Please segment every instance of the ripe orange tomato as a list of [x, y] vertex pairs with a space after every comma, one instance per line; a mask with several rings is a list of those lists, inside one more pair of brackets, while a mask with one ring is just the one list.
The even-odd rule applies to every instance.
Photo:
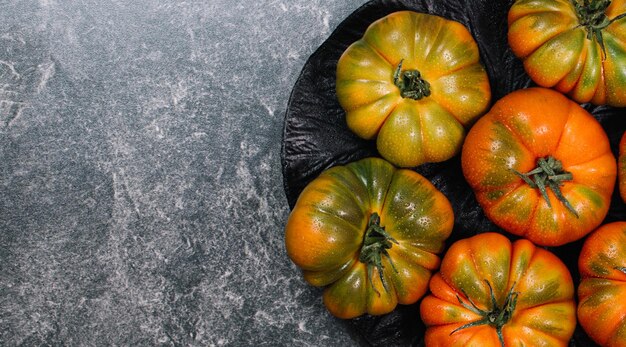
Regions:
[[579, 269], [581, 276], [581, 282], [578, 288], [578, 318], [582, 327], [592, 339], [602, 346], [617, 347], [626, 346], [626, 284], [626, 222], [614, 222], [602, 226], [592, 233], [585, 241], [579, 257]]
[[439, 267], [440, 260], [437, 254], [442, 251], [445, 241], [452, 231], [454, 220], [453, 210], [447, 198], [425, 178], [412, 170], [397, 169], [385, 160], [378, 158], [368, 158], [342, 166], [335, 166], [325, 171], [305, 187], [287, 221], [285, 238], [287, 254], [303, 271], [305, 280], [315, 286], [325, 286], [323, 300], [329, 311], [339, 318], [352, 318], [366, 313], [378, 315], [392, 311], [398, 304], [413, 304], [425, 294], [432, 271]]
[[599, 122], [580, 106], [556, 91], [544, 88], [531, 88], [512, 92], [498, 101], [487, 114], [480, 119], [469, 132], [462, 150], [462, 167], [465, 178], [474, 191], [477, 199], [488, 217], [504, 230], [524, 237], [539, 245], [556, 246], [580, 239], [597, 227], [607, 214], [616, 179], [616, 161], [611, 151], [608, 138]]
[[440, 271], [432, 276], [430, 283], [430, 294], [423, 299], [420, 306], [421, 317], [427, 327], [425, 337], [426, 347], [458, 347], [473, 346], [482, 347], [523, 346], [567, 346], [576, 326], [576, 311], [573, 281], [567, 268], [558, 257], [544, 249], [536, 247], [528, 240], [520, 239], [512, 243], [503, 235], [496, 233], [483, 233], [454, 243], [443, 257]]

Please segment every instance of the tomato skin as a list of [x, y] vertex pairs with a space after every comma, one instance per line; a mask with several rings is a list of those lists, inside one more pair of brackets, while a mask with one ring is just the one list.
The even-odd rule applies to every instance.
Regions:
[[[440, 260], [437, 254], [442, 251], [445, 241], [451, 233], [454, 221], [452, 208], [447, 198], [425, 178], [412, 170], [397, 169], [385, 160], [378, 158], [367, 158], [342, 166], [336, 166], [325, 171], [305, 187], [287, 221], [285, 239], [287, 253], [293, 262], [302, 269], [305, 280], [315, 286], [326, 287], [323, 296], [325, 305], [332, 314], [341, 318], [352, 318], [366, 313], [376, 315], [387, 313], [393, 310], [397, 304], [412, 304], [425, 294], [431, 273], [439, 267]], [[398, 242], [387, 249], [391, 262], [386, 256], [382, 257], [382, 275], [389, 288], [385, 290], [377, 267], [373, 267], [372, 276], [368, 276], [367, 265], [359, 260], [360, 252], [369, 218], [375, 213], [380, 216], [380, 225]]]
[[480, 315], [463, 305], [460, 300], [467, 304], [471, 301], [480, 309], [486, 311], [493, 309], [488, 283], [492, 286], [497, 305], [502, 306], [510, 292], [517, 292], [517, 300], [510, 318], [502, 327], [502, 337], [506, 346], [567, 346], [576, 326], [576, 311], [573, 281], [566, 267], [555, 255], [544, 249], [536, 247], [528, 240], [521, 239], [512, 243], [501, 234], [488, 232], [455, 242], [443, 257], [440, 271], [432, 276], [430, 283], [430, 293], [421, 301], [420, 310], [422, 319], [427, 326], [425, 338], [426, 346], [432, 347], [439, 346], [453, 347], [458, 346], [501, 346], [496, 330], [493, 326], [486, 324], [454, 330], [480, 319]]
[[[356, 134], [365, 139], [376, 139], [378, 150], [382, 157], [399, 167], [412, 167], [428, 162], [438, 162], [446, 160], [458, 153], [462, 145], [466, 130], [488, 107], [491, 96], [489, 81], [485, 70], [479, 61], [478, 47], [470, 33], [462, 24], [436, 16], [408, 11], [399, 11], [377, 20], [368, 27], [362, 38], [348, 47], [338, 61], [336, 75], [336, 91], [339, 103], [346, 113], [347, 126]], [[402, 96], [401, 88], [394, 82], [394, 75], [401, 62], [402, 71], [418, 70], [422, 79], [429, 83], [430, 95], [417, 99]]]
[[[623, 43], [626, 38], [626, 20], [616, 20], [601, 30], [604, 52], [598, 38], [593, 35], [589, 35], [586, 27], [582, 25], [573, 2], [569, 0], [516, 0], [510, 9], [508, 15], [508, 42], [514, 54], [523, 60], [525, 71], [539, 85], [545, 87], [553, 87], [557, 90], [568, 95], [579, 103], [591, 102], [597, 105], [626, 106], [626, 51], [623, 47]], [[626, 12], [626, 0], [612, 0], [604, 14], [610, 20]]]
[[[536, 244], [547, 246], [557, 246], [580, 239], [597, 227], [607, 214], [616, 178], [616, 162], [611, 150], [608, 138], [598, 121], [582, 108], [558, 92], [544, 88], [528, 88], [511, 93], [495, 103], [491, 110], [474, 125], [468, 134], [462, 150], [462, 167], [465, 178], [474, 191], [477, 200], [491, 220], [506, 231], [527, 238]], [[571, 173], [573, 179], [560, 182], [560, 191], [577, 213], [578, 217], [558, 199], [553, 190], [547, 189], [550, 207], [538, 189], [532, 187], [514, 172], [527, 173], [536, 167], [539, 159], [551, 156], [560, 161], [564, 171]]]
[[578, 289], [578, 297], [579, 301], [577, 313], [580, 324], [590, 337], [597, 343], [603, 346], [617, 347], [626, 346], [626, 284], [626, 222], [613, 222], [602, 226], [592, 233], [584, 242], [578, 261], [579, 271], [581, 275], [581, 282]]
[[619, 143], [619, 152], [617, 162], [617, 173], [619, 185], [619, 193], [622, 198], [622, 202], [623, 200], [626, 204], [626, 130]]

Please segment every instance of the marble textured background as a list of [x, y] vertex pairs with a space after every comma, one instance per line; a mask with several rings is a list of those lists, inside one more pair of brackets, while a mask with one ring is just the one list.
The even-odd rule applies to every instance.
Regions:
[[289, 211], [282, 187], [280, 148], [284, 114], [291, 90], [306, 59], [345, 17], [365, 2], [324, 0], [254, 1], [232, 0], [179, 1], [59, 0], [0, 0], [0, 346], [78, 345], [189, 346], [346, 346], [358, 344], [342, 323], [328, 314], [321, 303], [320, 291], [305, 284], [295, 266], [287, 259], [283, 244], [283, 228]]

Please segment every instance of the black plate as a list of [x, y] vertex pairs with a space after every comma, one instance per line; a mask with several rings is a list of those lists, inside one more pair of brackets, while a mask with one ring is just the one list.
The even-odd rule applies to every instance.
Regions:
[[[346, 126], [344, 112], [338, 103], [335, 93], [335, 74], [337, 61], [347, 47], [362, 36], [367, 26], [377, 19], [398, 10], [410, 10], [438, 15], [464, 24], [471, 32], [479, 46], [482, 62], [488, 73], [492, 90], [492, 103], [512, 91], [534, 85], [523, 69], [522, 62], [511, 53], [506, 39], [507, 27], [506, 16], [513, 1], [469, 0], [383, 1], [368, 2], [345, 19], [330, 36], [308, 59], [293, 89], [285, 117], [282, 150], [282, 162], [285, 193], [292, 209], [302, 189], [325, 169], [370, 156], [378, 156], [374, 141], [365, 141], [355, 136]], [[455, 227], [446, 245], [484, 231], [499, 231], [511, 238], [516, 238], [504, 232], [487, 219], [462, 175], [460, 159], [459, 155], [445, 162], [422, 165], [415, 170], [430, 179], [450, 200], [455, 212]], [[366, 316], [344, 321], [363, 345], [380, 346], [422, 346], [425, 327], [419, 317], [419, 303], [412, 305], [399, 305], [392, 313], [382, 316]], [[609, 136], [613, 151], [616, 156], [619, 140], [626, 127], [626, 110], [585, 104], [583, 106], [599, 120]], [[548, 248], [565, 262], [577, 284], [578, 280], [577, 259], [583, 240], [563, 246]], [[605, 223], [626, 219], [626, 205], [620, 199], [616, 188], [610, 210]], [[578, 325], [570, 346], [595, 346]]]

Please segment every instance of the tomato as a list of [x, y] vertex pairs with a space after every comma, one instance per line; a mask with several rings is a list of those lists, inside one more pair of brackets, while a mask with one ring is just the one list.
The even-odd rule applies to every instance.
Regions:
[[397, 166], [412, 167], [428, 162], [440, 162], [450, 158], [460, 151], [467, 127], [488, 108], [491, 95], [488, 77], [479, 60], [478, 47], [468, 30], [461, 24], [438, 16], [407, 11], [399, 11], [377, 20], [369, 26], [362, 37], [347, 48], [338, 61], [336, 75], [336, 91], [339, 103], [346, 113], [347, 126], [356, 134], [365, 139], [376, 139], [377, 148], [381, 156]]
[[611, 151], [608, 137], [597, 120], [581, 107], [558, 92], [544, 88], [530, 88], [512, 92], [495, 103], [491, 110], [476, 123], [469, 132], [463, 147], [461, 159], [463, 173], [488, 218], [506, 231], [527, 238], [536, 244], [548, 246], [557, 246], [580, 239], [597, 227], [607, 214], [616, 178], [616, 161]]
[[626, 346], [626, 222], [614, 222], [601, 226], [585, 240], [580, 254], [578, 263], [581, 276], [581, 282], [578, 288], [578, 318], [582, 327], [592, 339], [602, 346]]
[[619, 184], [619, 193], [625, 203], [626, 201], [626, 130], [619, 143], [619, 150], [617, 166], [618, 167], [617, 172]]
[[430, 276], [439, 266], [440, 260], [437, 254], [442, 251], [445, 241], [451, 233], [454, 221], [453, 211], [448, 199], [426, 179], [414, 171], [396, 168], [381, 158], [367, 158], [342, 166], [336, 166], [326, 170], [305, 187], [287, 221], [285, 238], [287, 253], [293, 262], [303, 270], [305, 280], [315, 286], [326, 286], [323, 296], [324, 303], [332, 314], [341, 318], [351, 318], [364, 314], [380, 315], [392, 311], [398, 304], [413, 304], [425, 294]]
[[481, 234], [455, 242], [443, 257], [440, 270], [430, 281], [430, 294], [423, 299], [420, 306], [421, 317], [427, 327], [425, 338], [426, 346], [433, 347], [478, 346], [482, 347], [497, 346], [567, 346], [576, 326], [576, 311], [573, 282], [570, 273], [558, 257], [544, 249], [536, 247], [528, 240], [520, 239], [512, 243], [501, 234], [491, 232]]
[[508, 12], [508, 41], [514, 54], [522, 59], [526, 71], [537, 84], [544, 87], [552, 87], [581, 103], [591, 102], [599, 105], [626, 106], [626, 49], [624, 45], [626, 41], [626, 19], [622, 19], [626, 11], [626, 0], [516, 0]]

